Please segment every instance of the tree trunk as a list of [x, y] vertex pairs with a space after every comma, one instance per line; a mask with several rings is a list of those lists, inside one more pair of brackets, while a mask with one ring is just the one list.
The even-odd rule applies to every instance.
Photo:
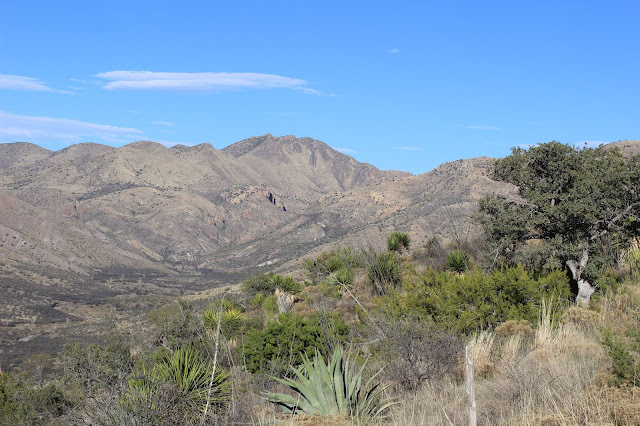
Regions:
[[279, 313], [286, 313], [290, 311], [295, 301], [295, 297], [294, 295], [280, 289], [281, 288], [276, 288], [275, 293]]
[[573, 278], [576, 282], [578, 286], [578, 293], [576, 297], [576, 303], [584, 306], [588, 305], [591, 296], [595, 291], [595, 287], [591, 285], [588, 281], [582, 278], [581, 275], [588, 261], [589, 255], [588, 243], [583, 249], [582, 257], [579, 262], [573, 259], [567, 260], [566, 263], [570, 270]]

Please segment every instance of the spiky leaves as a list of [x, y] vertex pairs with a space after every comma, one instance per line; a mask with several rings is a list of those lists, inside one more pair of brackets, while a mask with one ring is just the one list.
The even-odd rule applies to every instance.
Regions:
[[449, 253], [446, 259], [446, 268], [451, 271], [459, 273], [462, 273], [469, 269], [470, 265], [470, 258], [468, 254], [462, 250], [456, 249]]
[[400, 252], [410, 247], [411, 240], [408, 234], [404, 232], [400, 232], [394, 231], [389, 236], [387, 239], [387, 247], [389, 251]]
[[[147, 369], [144, 365], [138, 368], [131, 376], [128, 381], [129, 387], [122, 400], [123, 407], [132, 412], [137, 412], [139, 416], [154, 422], [158, 419], [168, 417], [176, 419], [186, 419], [201, 415], [206, 405], [212, 366], [200, 357], [199, 352], [190, 347], [181, 347], [156, 363], [151, 369]], [[211, 388], [210, 402], [221, 407], [229, 400], [230, 390], [229, 373], [225, 370], [220, 369], [216, 371]]]
[[291, 366], [291, 370], [295, 378], [275, 379], [295, 392], [296, 396], [280, 393], [266, 393], [265, 396], [269, 401], [282, 407], [285, 413], [302, 413], [312, 415], [328, 415], [339, 414], [357, 418], [366, 417], [371, 418], [381, 416], [394, 402], [389, 399], [380, 400], [381, 395], [386, 387], [374, 382], [380, 371], [363, 384], [363, 374], [365, 365], [359, 368], [350, 353], [345, 356], [342, 347], [337, 346], [328, 364], [317, 350], [312, 360], [304, 356], [302, 365], [298, 367]]
[[395, 252], [391, 251], [376, 253], [373, 250], [368, 253], [369, 260], [369, 264], [367, 272], [369, 283], [377, 294], [382, 295], [387, 294], [390, 288], [394, 288], [399, 286], [402, 280], [398, 258]]

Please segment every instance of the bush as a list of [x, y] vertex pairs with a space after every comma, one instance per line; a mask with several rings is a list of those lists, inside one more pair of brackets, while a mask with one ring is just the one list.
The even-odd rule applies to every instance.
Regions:
[[[121, 410], [118, 414], [122, 423], [155, 424], [188, 424], [192, 421], [201, 417], [208, 400], [210, 401], [210, 416], [225, 406], [230, 397], [229, 373], [218, 366], [212, 382], [212, 364], [202, 358], [197, 350], [191, 347], [182, 347], [171, 353], [167, 353], [150, 368], [143, 365], [133, 372], [128, 381], [128, 387], [120, 403]], [[209, 382], [212, 388], [209, 393]]]
[[327, 252], [323, 252], [317, 259], [305, 259], [303, 266], [306, 269], [308, 278], [315, 284], [317, 284], [341, 269], [345, 269], [351, 271], [364, 265], [362, 254], [358, 251], [354, 251], [351, 247], [347, 247]]
[[369, 254], [369, 265], [367, 271], [368, 277], [368, 281], [376, 294], [381, 295], [387, 294], [391, 288], [395, 288], [399, 286], [401, 282], [400, 266], [395, 252], [391, 251], [380, 253], [376, 253], [372, 250]]
[[133, 367], [129, 346], [120, 337], [109, 337], [105, 345], [93, 344], [87, 346], [76, 343], [65, 344], [60, 358], [63, 369], [62, 381], [63, 385], [78, 385], [88, 394], [102, 390], [123, 388], [125, 379]]
[[259, 274], [252, 277], [242, 283], [243, 291], [251, 297], [255, 297], [255, 295], [260, 293], [265, 294], [273, 294], [276, 288], [280, 288], [282, 290], [293, 294], [297, 293], [302, 289], [301, 284], [297, 282], [290, 276], [283, 276], [271, 272], [266, 274]]
[[[278, 320], [269, 322], [264, 330], [252, 329], [246, 334], [242, 352], [248, 370], [253, 373], [263, 372], [278, 375], [282, 374], [290, 364], [297, 365], [301, 363], [303, 355], [312, 356], [317, 348], [324, 355], [326, 355], [330, 337], [345, 338], [348, 333], [348, 328], [342, 319], [336, 316], [330, 316], [331, 328], [322, 327], [317, 317], [306, 318], [289, 313], [279, 315]], [[332, 330], [333, 336], [329, 336], [325, 329]]]
[[470, 259], [469, 255], [465, 252], [459, 249], [456, 249], [449, 253], [446, 259], [446, 269], [457, 273], [462, 273], [466, 271], [470, 268]]
[[422, 278], [421, 282], [406, 283], [405, 288], [407, 294], [403, 297], [397, 296], [388, 297], [378, 302], [381, 307], [392, 315], [418, 315], [424, 318], [430, 318], [434, 323], [466, 334], [481, 329], [493, 328], [503, 322], [510, 320], [529, 320], [532, 324], [536, 322], [540, 304], [543, 298], [558, 300], [566, 305], [571, 297], [567, 275], [562, 271], [555, 271], [545, 276], [535, 278], [520, 266], [498, 270], [494, 270], [490, 275], [476, 269], [463, 275], [446, 272], [428, 271]]
[[404, 232], [398, 232], [394, 231], [388, 236], [387, 241], [387, 247], [389, 251], [400, 252], [410, 247], [411, 240], [408, 234]]
[[612, 362], [612, 366], [616, 384], [619, 385], [625, 385], [638, 386], [640, 383], [640, 362], [637, 350], [640, 349], [640, 339], [634, 342], [629, 343], [618, 337], [613, 335], [611, 331], [606, 329], [602, 343], [607, 349]]
[[272, 278], [276, 275], [272, 272], [268, 273], [264, 273], [255, 275], [248, 279], [242, 282], [242, 287], [243, 291], [251, 297], [258, 293], [269, 294], [273, 293], [275, 290], [275, 284]]
[[385, 337], [379, 341], [375, 348], [379, 357], [385, 368], [384, 373], [388, 381], [397, 383], [400, 387], [409, 390], [417, 390], [425, 380], [438, 379], [455, 372], [464, 351], [464, 340], [454, 332], [438, 329], [431, 323], [415, 319], [409, 320], [400, 320], [382, 321], [380, 326], [383, 330]]

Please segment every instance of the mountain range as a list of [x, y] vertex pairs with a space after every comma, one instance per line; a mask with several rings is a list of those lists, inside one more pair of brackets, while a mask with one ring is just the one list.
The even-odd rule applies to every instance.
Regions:
[[[0, 144], [0, 295], [0, 348], [42, 340], [43, 333], [33, 334], [34, 323], [45, 329], [57, 324], [99, 323], [98, 316], [116, 312], [143, 310], [153, 305], [152, 296], [173, 296], [224, 284], [232, 284], [253, 273], [269, 270], [298, 271], [302, 258], [339, 246], [380, 247], [389, 232], [396, 230], [408, 232], [417, 246], [432, 237], [449, 239], [476, 232], [470, 219], [480, 198], [492, 192], [516, 199], [517, 187], [490, 179], [493, 159], [485, 157], [450, 162], [424, 174], [380, 170], [337, 151], [322, 142], [310, 138], [276, 137], [269, 134], [244, 140], [219, 150], [208, 144], [166, 147], [155, 142], [139, 141], [118, 148], [86, 142], [54, 152], [26, 142]], [[640, 146], [638, 142], [619, 142], [622, 151], [633, 153]]]

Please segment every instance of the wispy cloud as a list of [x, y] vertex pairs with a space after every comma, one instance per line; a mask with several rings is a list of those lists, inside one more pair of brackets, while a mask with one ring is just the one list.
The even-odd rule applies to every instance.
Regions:
[[0, 89], [24, 91], [40, 91], [61, 93], [70, 94], [74, 92], [72, 92], [54, 89], [50, 87], [44, 82], [36, 78], [28, 77], [25, 76], [9, 75], [0, 74]]
[[166, 126], [174, 126], [175, 124], [176, 123], [165, 121], [153, 121], [152, 124]]
[[357, 154], [358, 152], [358, 151], [351, 149], [347, 148], [335, 147], [335, 150], [345, 154]]
[[478, 130], [486, 130], [493, 131], [502, 130], [500, 127], [488, 125], [459, 125], [458, 127], [469, 129]]
[[421, 148], [416, 147], [404, 146], [403, 146], [399, 148], [399, 149], [407, 151], [421, 151]]
[[90, 140], [117, 144], [122, 143], [127, 143], [140, 138], [143, 132], [137, 129], [90, 123], [70, 119], [41, 116], [28, 116], [9, 113], [4, 111], [0, 111], [0, 141], [7, 142], [23, 141], [38, 142], [75, 143]]
[[400, 52], [400, 49], [396, 48], [395, 48], [388, 50], [387, 53], [392, 54], [396, 54]]
[[228, 90], [286, 88], [309, 94], [325, 95], [319, 91], [307, 87], [308, 81], [278, 75], [255, 73], [231, 73], [225, 72], [213, 73], [209, 72], [193, 73], [183, 73], [140, 71], [110, 71], [96, 74], [96, 77], [111, 81], [105, 84], [104, 88], [110, 90], [153, 90], [168, 91], [201, 92], [205, 91], [212, 92]]

